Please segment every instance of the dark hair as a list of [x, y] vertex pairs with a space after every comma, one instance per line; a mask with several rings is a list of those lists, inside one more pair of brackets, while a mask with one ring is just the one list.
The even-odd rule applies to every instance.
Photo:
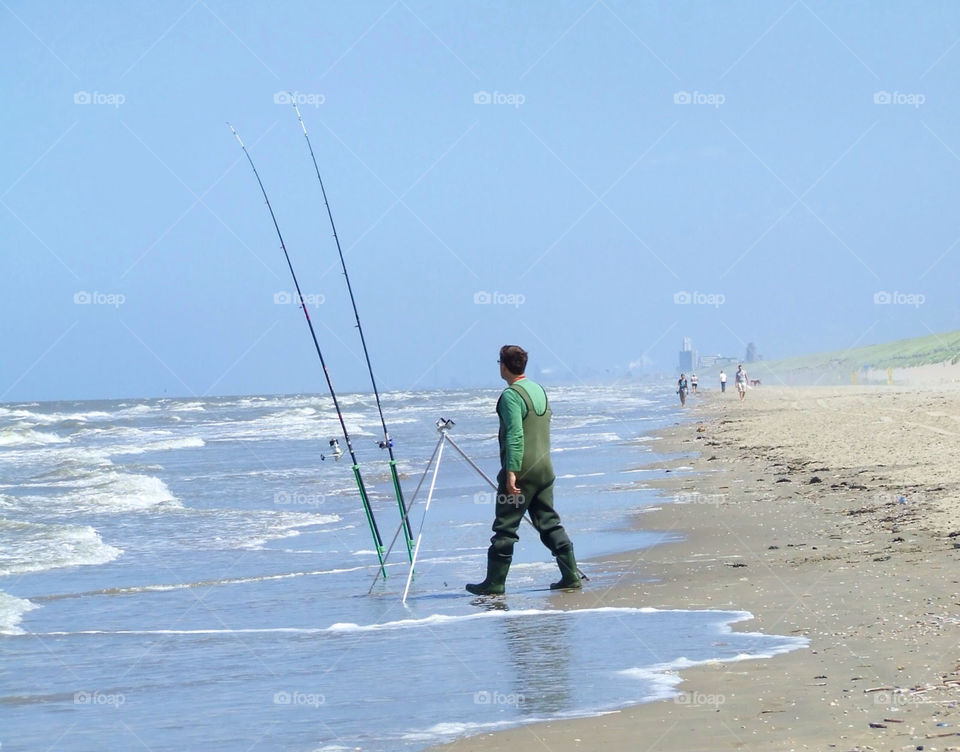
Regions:
[[520, 347], [515, 345], [504, 345], [500, 350], [500, 362], [506, 367], [508, 371], [514, 375], [522, 375], [524, 373], [528, 358], [527, 352]]

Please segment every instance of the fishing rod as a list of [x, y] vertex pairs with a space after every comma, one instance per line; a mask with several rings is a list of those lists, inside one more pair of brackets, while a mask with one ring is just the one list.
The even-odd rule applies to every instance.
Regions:
[[[306, 305], [288, 252], [285, 245], [277, 220], [258, 172], [251, 157], [237, 131], [231, 124], [227, 123], [241, 147], [254, 173], [268, 208], [296, 289], [301, 308], [306, 319], [324, 374], [329, 391], [333, 401], [346, 445], [353, 463], [352, 468], [361, 497], [365, 513], [375, 545], [383, 578], [387, 577], [384, 561], [384, 549], [381, 536], [375, 520], [373, 512], [361, 475], [359, 466], [338, 400]], [[336, 440], [334, 439], [330, 443], [338, 460]]]
[[386, 425], [378, 389], [358, 311], [356, 302], [329, 202], [312, 145], [295, 97], [292, 97], [292, 102], [305, 137], [321, 190], [350, 298], [370, 378], [383, 431], [383, 440], [379, 442], [379, 447], [389, 452], [389, 465], [395, 494], [401, 516], [403, 531], [409, 558], [412, 564], [414, 557], [413, 534], [409, 517], [409, 511], [404, 501], [393, 452], [393, 442]]

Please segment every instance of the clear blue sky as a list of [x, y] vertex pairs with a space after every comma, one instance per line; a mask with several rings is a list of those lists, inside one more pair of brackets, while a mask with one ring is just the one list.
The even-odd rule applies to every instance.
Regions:
[[[238, 127], [260, 169], [306, 293], [324, 297], [313, 313], [336, 385], [343, 391], [366, 389], [365, 372], [315, 175], [292, 106], [274, 103], [277, 92], [297, 91], [327, 185], [378, 375], [385, 389], [496, 383], [499, 344], [522, 343], [551, 380], [570, 380], [589, 371], [622, 373], [631, 362], [670, 372], [684, 335], [702, 352], [741, 355], [750, 340], [768, 359], [960, 328], [956, 286], [960, 256], [960, 96], [960, 7], [954, 2], [622, 2], [227, 2], [216, 0], [138, 3], [1, 1], [0, 26], [3, 159], [0, 163], [1, 401], [135, 396], [325, 391], [301, 312], [273, 297], [292, 288], [266, 208], [226, 120]], [[873, 300], [883, 292], [901, 294], [886, 305]]]

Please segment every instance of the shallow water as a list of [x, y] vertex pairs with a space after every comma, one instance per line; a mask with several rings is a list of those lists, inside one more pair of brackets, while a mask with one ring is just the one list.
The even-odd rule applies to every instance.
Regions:
[[[339, 427], [324, 396], [297, 396], [0, 405], [0, 715], [0, 742], [6, 750], [202, 749], [365, 750], [419, 749], [460, 735], [546, 719], [597, 713], [672, 694], [680, 667], [707, 660], [738, 660], [796, 649], [803, 640], [729, 631], [745, 613], [569, 608], [582, 600], [546, 589], [557, 569], [529, 526], [523, 527], [505, 599], [474, 599], [463, 591], [463, 582], [480, 580], [494, 504], [485, 484], [449, 446], [445, 450], [409, 599], [401, 604], [408, 557], [401, 541], [388, 563], [388, 579], [376, 582], [376, 559], [348, 461], [319, 460]], [[611, 554], [663, 542], [662, 536], [628, 530], [629, 512], [664, 500], [637, 486], [637, 466], [658, 459], [648, 432], [677, 419], [674, 401], [635, 386], [551, 389], [558, 507], [594, 588], [605, 588], [627, 574], [606, 560]], [[491, 475], [496, 471], [496, 389], [388, 394], [384, 402], [408, 499], [437, 442], [436, 418], [454, 418], [453, 439]], [[389, 543], [400, 521], [383, 452], [376, 447], [379, 424], [371, 395], [346, 395], [342, 400], [382, 535]], [[415, 533], [422, 522], [422, 495], [412, 515]]]

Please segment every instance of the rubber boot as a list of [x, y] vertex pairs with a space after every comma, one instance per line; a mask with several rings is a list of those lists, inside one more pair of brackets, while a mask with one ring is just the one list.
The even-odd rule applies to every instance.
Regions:
[[561, 573], [561, 580], [550, 585], [550, 589], [578, 589], [582, 587], [580, 576], [573, 549], [570, 548], [565, 551], [557, 553], [556, 560]]
[[488, 554], [487, 575], [483, 582], [475, 584], [466, 584], [466, 590], [475, 595], [502, 595], [505, 591], [505, 582], [513, 557], [504, 557]]

